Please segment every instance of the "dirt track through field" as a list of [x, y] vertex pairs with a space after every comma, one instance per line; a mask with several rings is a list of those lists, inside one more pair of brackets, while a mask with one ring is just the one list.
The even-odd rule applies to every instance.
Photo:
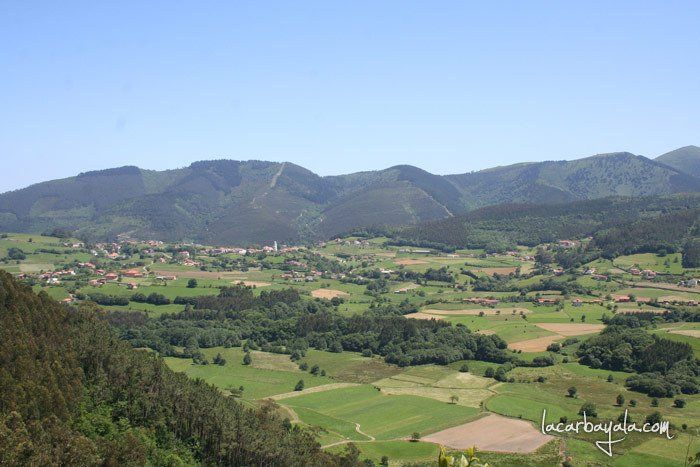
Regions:
[[494, 414], [491, 414], [477, 420], [423, 437], [421, 440], [447, 446], [456, 449], [466, 449], [476, 445], [481, 451], [489, 451], [519, 453], [531, 453], [554, 438], [539, 432], [532, 423], [523, 420], [513, 419]]
[[301, 391], [296, 391], [279, 394], [268, 397], [270, 399], [277, 400], [281, 400], [303, 395], [314, 393], [323, 392], [331, 390], [344, 388], [358, 386], [360, 385], [357, 383], [332, 383], [328, 384], [305, 389]]
[[567, 337], [595, 333], [599, 332], [604, 328], [603, 324], [568, 323], [567, 323], [536, 323], [537, 326], [548, 331]]

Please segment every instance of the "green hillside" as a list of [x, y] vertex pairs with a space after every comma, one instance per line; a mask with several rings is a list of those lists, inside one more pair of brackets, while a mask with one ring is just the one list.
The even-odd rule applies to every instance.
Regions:
[[679, 171], [696, 177], [700, 177], [700, 147], [694, 146], [685, 146], [687, 147], [680, 148], [657, 157], [655, 160], [674, 168]]
[[82, 173], [74, 177], [39, 183], [23, 189], [0, 194], [0, 230], [39, 233], [60, 227], [87, 239], [113, 239], [118, 237], [155, 238], [170, 241], [186, 240], [215, 244], [241, 244], [302, 241], [330, 237], [359, 228], [409, 225], [449, 218], [479, 207], [509, 203], [549, 204], [616, 196], [638, 197], [700, 191], [700, 180], [662, 163], [628, 153], [615, 153], [570, 161], [526, 163], [458, 175], [435, 175], [415, 167], [402, 165], [383, 170], [324, 177], [291, 163], [221, 160], [196, 162], [185, 168], [162, 171], [143, 170], [132, 166]]
[[505, 203], [553, 203], [613, 196], [639, 196], [662, 195], [700, 190], [700, 180], [643, 157], [627, 153], [612, 153], [570, 161], [554, 161], [519, 164], [460, 175], [447, 176], [463, 193], [465, 204], [470, 208]]
[[[74, 310], [58, 304], [45, 293], [34, 294], [28, 286], [19, 284], [6, 272], [0, 271], [0, 464], [5, 465], [319, 465], [339, 465], [339, 459], [322, 451], [310, 433], [287, 426], [273, 408], [250, 409], [207, 384], [173, 372], [154, 353], [134, 350], [114, 336], [90, 309]], [[355, 459], [349, 459], [347, 465], [358, 465]]]

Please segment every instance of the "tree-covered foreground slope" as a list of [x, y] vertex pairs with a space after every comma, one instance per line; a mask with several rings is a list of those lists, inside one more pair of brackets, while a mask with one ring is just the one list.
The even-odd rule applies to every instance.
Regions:
[[169, 370], [160, 358], [149, 352], [133, 350], [111, 334], [106, 327], [87, 310], [72, 310], [57, 303], [44, 293], [34, 294], [29, 287], [19, 284], [6, 273], [0, 270], [0, 465], [356, 465], [357, 459], [323, 453], [311, 435], [284, 422], [272, 407], [252, 409], [224, 396], [214, 387]]

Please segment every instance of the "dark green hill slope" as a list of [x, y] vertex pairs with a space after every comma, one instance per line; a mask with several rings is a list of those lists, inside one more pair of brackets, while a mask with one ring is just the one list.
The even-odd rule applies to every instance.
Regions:
[[628, 153], [612, 153], [570, 161], [552, 161], [537, 163], [528, 163], [496, 168], [467, 174], [446, 176], [463, 192], [464, 200], [470, 208], [505, 203], [558, 203], [575, 200], [594, 199], [609, 196], [645, 196], [700, 191], [700, 180], [672, 168], [646, 158]]
[[[0, 270], [0, 465], [291, 465], [340, 465], [340, 458], [322, 452], [310, 433], [288, 427], [273, 409], [247, 409], [230, 397], [225, 397], [213, 386], [173, 372], [153, 353], [135, 350], [115, 337], [91, 310], [72, 310], [52, 300], [43, 292], [36, 296], [28, 286], [18, 284], [8, 273]], [[357, 465], [352, 458], [345, 465]]]
[[700, 191], [700, 179], [682, 172], [666, 164], [628, 153], [615, 153], [576, 160], [518, 164], [459, 175], [438, 176], [412, 166], [400, 165], [383, 170], [324, 177], [291, 163], [221, 160], [195, 162], [188, 167], [163, 172], [127, 167], [84, 173], [74, 177], [46, 182], [0, 195], [0, 231], [40, 232], [62, 227], [91, 239], [110, 239], [121, 235], [139, 238], [155, 238], [172, 241], [185, 240], [217, 244], [257, 244], [278, 241], [303, 241], [337, 235], [356, 228], [407, 225], [447, 218], [484, 206], [512, 203], [548, 204], [616, 196], [648, 196]]
[[596, 243], [606, 255], [612, 256], [637, 252], [655, 251], [665, 248], [671, 251], [679, 249], [688, 238], [697, 237], [700, 226], [700, 194], [689, 194], [660, 197], [616, 197], [545, 205], [523, 204], [508, 204], [486, 207], [456, 217], [403, 228], [389, 233], [397, 243], [455, 248], [484, 248], [490, 251], [502, 251], [513, 248], [517, 245], [536, 245], [561, 239], [593, 236]]
[[657, 161], [674, 168], [679, 171], [695, 177], [700, 177], [700, 147], [694, 146], [687, 146], [667, 153], [660, 156], [655, 159]]

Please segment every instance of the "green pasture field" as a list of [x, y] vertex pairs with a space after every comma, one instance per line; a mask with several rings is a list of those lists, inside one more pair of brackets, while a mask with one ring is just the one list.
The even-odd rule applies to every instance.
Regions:
[[691, 300], [700, 300], [700, 293], [695, 293], [688, 291], [666, 289], [646, 287], [632, 287], [630, 288], [623, 288], [614, 293], [616, 294], [623, 295], [633, 295], [639, 297], [645, 297], [658, 299], [665, 296], [671, 296]]
[[309, 349], [300, 362], [306, 362], [310, 368], [314, 365], [318, 365], [320, 369], [325, 369], [328, 376], [339, 381], [358, 383], [369, 383], [401, 373], [403, 370], [397, 366], [385, 363], [382, 357], [363, 357], [359, 354], [354, 352], [347, 352], [335, 353]]
[[659, 256], [653, 253], [644, 253], [625, 256], [620, 256], [613, 261], [613, 265], [627, 270], [632, 267], [637, 267], [640, 269], [649, 269], [659, 273], [670, 274], [682, 274], [684, 270], [682, 266], [682, 259], [680, 253], [674, 253], [663, 256]]
[[[315, 376], [299, 370], [296, 364], [289, 359], [288, 355], [273, 354], [265, 352], [251, 351], [252, 365], [243, 365], [242, 361], [244, 354], [242, 348], [229, 348], [217, 347], [201, 350], [210, 361], [210, 365], [196, 365], [189, 359], [166, 357], [165, 361], [174, 371], [183, 372], [192, 378], [199, 378], [224, 390], [236, 389], [240, 386], [244, 386], [243, 398], [247, 400], [256, 400], [283, 393], [294, 391], [295, 386], [300, 379], [304, 380], [305, 388], [310, 388], [334, 382], [329, 377]], [[226, 364], [221, 366], [211, 363], [216, 353], [221, 353], [222, 357], [226, 359]]]
[[523, 319], [520, 315], [503, 314], [480, 317], [465, 315], [460, 316], [454, 315], [441, 315], [445, 320], [454, 324], [463, 324], [474, 332], [487, 330], [492, 331], [501, 337], [507, 342], [511, 343], [552, 335], [552, 333], [537, 326]]
[[[409, 436], [414, 432], [426, 434], [463, 423], [472, 419], [479, 413], [479, 409], [435, 401], [429, 398], [406, 395], [386, 395], [368, 384], [355, 387], [351, 387], [302, 395], [284, 400], [284, 404], [296, 411], [298, 407], [309, 409], [328, 417], [354, 423], [359, 423], [361, 431], [380, 440], [390, 440]], [[304, 418], [300, 415], [301, 420], [305, 422]], [[316, 422], [322, 421], [316, 418]]]

